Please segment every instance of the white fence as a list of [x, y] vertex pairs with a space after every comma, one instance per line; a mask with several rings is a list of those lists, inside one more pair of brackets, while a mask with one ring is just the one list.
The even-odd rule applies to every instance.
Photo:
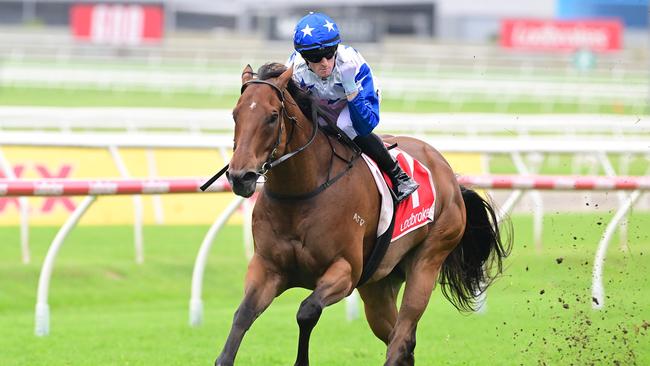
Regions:
[[[54, 180], [29, 181], [25, 180], [0, 180], [0, 197], [5, 196], [61, 196], [82, 195], [86, 197], [75, 209], [71, 215], [58, 232], [51, 244], [44, 260], [39, 279], [35, 315], [35, 334], [40, 337], [49, 334], [50, 324], [50, 314], [48, 302], [49, 286], [55, 260], [64, 240], [99, 195], [107, 195], [164, 194], [177, 193], [197, 193], [204, 180], [200, 179], [172, 179], [143, 181], [143, 180], [109, 180], [94, 181]], [[221, 179], [209, 188], [208, 192], [222, 192], [231, 190], [229, 185]], [[229, 217], [243, 201], [237, 197], [221, 216]], [[142, 243], [136, 240], [135, 252], [137, 263], [143, 263], [143, 252]], [[225, 219], [220, 221], [218, 228], [208, 237], [211, 242], [218, 229], [225, 223]]]
[[[513, 53], [492, 45], [439, 44], [421, 40], [389, 39], [380, 44], [356, 44], [372, 66], [386, 98], [404, 98], [405, 105], [434, 98], [451, 103], [452, 110], [459, 110], [464, 105], [481, 101], [496, 105], [496, 111], [506, 111], [511, 103], [524, 101], [541, 104], [546, 111], [554, 111], [558, 104], [578, 104], [583, 112], [602, 105], [631, 107], [640, 114], [646, 111], [649, 96], [647, 62], [648, 54], [646, 49], [629, 49], [610, 55], [599, 55], [594, 70], [576, 70], [572, 54]], [[248, 62], [255, 67], [269, 61], [284, 62], [292, 50], [290, 42], [269, 42], [260, 38], [228, 33], [186, 37], [170, 34], [162, 45], [125, 49], [79, 44], [67, 33], [54, 30], [46, 35], [41, 32], [21, 32], [0, 30], [0, 73], [0, 81], [6, 86], [31, 86], [68, 89], [73, 88], [109, 90], [144, 89], [157, 92], [196, 91], [231, 95], [238, 91], [239, 72]]]
[[[494, 134], [533, 134], [531, 133], [574, 135], [607, 135], [613, 138], [618, 138], [629, 135], [650, 137], [650, 117], [643, 115], [562, 114], [545, 115], [507, 114], [454, 114], [440, 113], [418, 114], [382, 112], [382, 120], [378, 128], [382, 132], [407, 132], [411, 134], [464, 134], [471, 135]], [[85, 130], [98, 132], [116, 130], [125, 130], [130, 132], [171, 130], [198, 133], [207, 133], [223, 131], [231, 131], [233, 127], [232, 110], [228, 109], [95, 108], [25, 107], [0, 106], [0, 130], [12, 131], [55, 130], [66, 132]]]
[[[199, 67], [210, 65], [232, 65], [259, 64], [270, 61], [284, 61], [292, 51], [291, 42], [269, 41], [258, 36], [252, 37], [234, 33], [190, 34], [167, 34], [165, 42], [159, 45], [140, 45], [136, 48], [108, 47], [75, 42], [66, 29], [48, 29], [47, 33], [37, 29], [31, 32], [0, 28], [0, 55], [4, 55], [9, 62], [41, 60], [65, 64], [71, 61], [90, 63], [132, 63], [155, 66], [166, 65], [193, 65]], [[381, 70], [414, 70], [466, 72], [471, 69], [479, 73], [493, 70], [508, 74], [512, 78], [523, 76], [536, 76], [538, 69], [543, 68], [546, 74], [567, 74], [576, 73], [573, 56], [569, 53], [560, 54], [513, 52], [491, 45], [452, 43], [448, 44], [432, 42], [427, 39], [386, 38], [381, 44], [355, 44], [354, 46], [363, 52], [365, 58]], [[604, 79], [612, 78], [620, 79], [630, 74], [645, 78], [648, 73], [647, 67], [648, 51], [642, 48], [627, 48], [619, 52], [609, 55], [600, 55], [593, 74]]]
[[[520, 79], [488, 77], [469, 77], [465, 74], [456, 75], [394, 76], [385, 75], [377, 78], [384, 98], [402, 100], [406, 105], [433, 99], [451, 102], [454, 108], [460, 108], [463, 104], [479, 102], [497, 103], [501, 110], [506, 110], [511, 103], [525, 101], [543, 105], [546, 110], [553, 111], [556, 104], [563, 103], [577, 104], [585, 109], [589, 106], [612, 105], [630, 106], [639, 113], [643, 113], [649, 99], [647, 82], [610, 82], [586, 79], [575, 81], [568, 80]], [[0, 79], [4, 87], [33, 87], [63, 89], [85, 89], [114, 91], [141, 90], [165, 93], [190, 92], [211, 93], [217, 95], [237, 95], [241, 83], [239, 72], [226, 72], [215, 70], [129, 70], [78, 66], [58, 69], [50, 66], [24, 66], [11, 64], [0, 67]]]
[[[627, 174], [627, 165], [622, 164], [623, 168], [616, 171], [608, 154], [622, 154], [628, 157], [635, 155], [648, 156], [650, 152], [650, 143], [646, 140], [634, 139], [614, 140], [610, 138], [585, 138], [578, 140], [571, 138], [515, 138], [497, 137], [483, 138], [475, 137], [455, 138], [449, 137], [439, 138], [425, 136], [424, 140], [442, 152], [468, 152], [484, 154], [488, 156], [506, 154], [510, 156], [519, 174], [528, 175], [538, 173], [544, 154], [557, 154], [562, 153], [588, 155], [611, 177]], [[176, 134], [102, 133], [5, 132], [0, 135], [0, 146], [73, 147], [107, 149], [122, 177], [127, 178], [132, 177], [120, 153], [120, 148], [139, 148], [152, 149], [167, 148], [212, 149], [219, 151], [223, 160], [228, 162], [232, 145], [232, 134], [198, 135], [194, 134], [182, 135]], [[539, 192], [533, 191], [530, 196], [533, 202], [533, 232], [535, 245], [540, 247], [542, 240], [544, 208], [543, 200]], [[28, 212], [26, 200], [20, 200], [21, 220], [21, 233], [24, 262], [29, 262], [27, 219]], [[134, 198], [134, 213], [136, 220], [134, 231], [136, 243], [142, 242], [142, 200], [137, 194]], [[504, 206], [509, 210], [523, 197], [524, 191], [515, 189], [504, 202]], [[13, 177], [11, 162], [7, 160], [0, 148], [0, 169], [6, 177]], [[153, 155], [148, 153], [149, 176], [155, 177], [157, 163]], [[157, 217], [162, 217], [162, 206], [158, 197], [154, 197], [154, 210]], [[626, 243], [626, 230], [622, 229], [621, 242]], [[619, 194], [619, 205], [624, 204], [624, 197]], [[138, 257], [139, 263], [143, 259]], [[525, 157], [532, 156], [531, 160]]]
[[[0, 196], [49, 196], [82, 195], [86, 196], [59, 231], [48, 249], [39, 278], [35, 311], [35, 335], [40, 336], [48, 335], [50, 330], [50, 313], [48, 301], [49, 285], [56, 257], [67, 235], [95, 200], [97, 195], [189, 193], [198, 192], [203, 179], [167, 179], [151, 181], [131, 180], [103, 180], [99, 181], [49, 180], [34, 181], [16, 180], [0, 180]], [[603, 269], [608, 246], [616, 227], [625, 215], [643, 194], [650, 189], [650, 178], [629, 177], [625, 178], [583, 177], [558, 177], [466, 176], [458, 178], [460, 183], [477, 188], [535, 190], [607, 190], [632, 191], [608, 225], [599, 244], [594, 263], [592, 283], [592, 304], [595, 309], [601, 309], [604, 305]], [[203, 316], [202, 289], [203, 277], [209, 251], [217, 233], [229, 217], [245, 199], [237, 196], [211, 227], [202, 243], [197, 256], [193, 272], [190, 302], [190, 325], [195, 326], [201, 324]], [[211, 191], [224, 191], [230, 188], [224, 180], [219, 180], [211, 187]], [[358, 306], [354, 300], [347, 304], [354, 308]], [[250, 243], [246, 251], [250, 256]], [[506, 213], [502, 211], [498, 214], [502, 217]], [[347, 314], [356, 314], [353, 310]], [[245, 226], [244, 231], [250, 230]]]
[[[647, 186], [643, 186], [628, 195], [620, 191], [630, 187], [617, 187], [613, 178], [600, 177], [605, 183], [596, 187], [574, 186], [575, 178], [552, 178], [554, 184], [543, 183], [530, 175], [538, 171], [541, 160], [534, 156], [563, 153], [591, 156], [610, 177], [625, 173], [615, 170], [608, 154], [638, 155], [649, 157], [650, 145], [647, 138], [650, 132], [647, 117], [559, 116], [455, 115], [406, 115], [385, 113], [381, 128], [385, 131], [405, 131], [419, 136], [443, 152], [472, 152], [488, 155], [509, 154], [522, 178], [510, 178], [506, 186], [495, 186], [493, 178], [483, 178], [468, 182], [480, 187], [512, 190], [503, 204], [500, 216], [510, 212], [526, 193], [530, 193], [534, 209], [533, 232], [536, 245], [541, 248], [544, 207], [540, 189], [568, 190], [601, 188], [618, 190], [619, 202], [617, 212], [605, 231], [597, 253], [594, 269], [594, 296], [602, 307], [602, 271], [606, 250], [614, 231], [632, 206], [639, 201]], [[232, 143], [232, 124], [230, 110], [207, 110], [113, 109], [72, 109], [0, 107], [0, 146], [21, 146], [101, 148], [108, 150], [123, 178], [131, 176], [120, 154], [120, 148], [160, 149], [165, 148], [208, 149], [218, 150], [224, 160], [228, 160]], [[195, 325], [201, 324], [202, 314], [201, 287], [207, 254], [214, 237], [232, 211], [244, 201], [236, 199], [211, 227], [202, 244], [195, 266], [190, 304], [190, 324]], [[135, 222], [134, 227], [136, 262], [143, 263], [142, 234], [142, 204], [137, 191], [134, 195]], [[56, 252], [70, 229], [93, 200], [87, 197], [60, 231], [51, 247]], [[29, 262], [27, 205], [25, 199], [21, 198], [21, 242], [24, 262]], [[49, 331], [49, 312], [46, 300], [37, 305], [37, 334], [44, 335]], [[7, 178], [13, 178], [11, 164], [0, 151], [0, 167]], [[70, 194], [45, 185], [38, 194]], [[566, 130], [567, 124], [573, 135], [547, 136]], [[515, 130], [519, 136], [483, 136], [483, 134], [511, 134]], [[150, 132], [167, 128], [175, 133]], [[626, 240], [626, 230], [621, 226], [621, 239]], [[150, 171], [156, 171], [153, 159], [150, 163]], [[125, 129], [126, 133], [105, 132]], [[0, 190], [0, 196], [8, 194], [8, 190]], [[53, 129], [64, 132], [38, 132]], [[92, 130], [86, 133], [72, 132], [79, 130]], [[154, 189], [145, 193], [154, 194], [159, 193]], [[94, 193], [113, 193], [109, 191], [94, 191]], [[42, 274], [52, 270], [43, 268]], [[601, 136], [593, 136], [594, 131]]]

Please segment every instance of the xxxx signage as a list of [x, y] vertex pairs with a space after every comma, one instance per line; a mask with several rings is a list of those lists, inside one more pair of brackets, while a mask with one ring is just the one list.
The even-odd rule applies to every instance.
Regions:
[[[34, 169], [33, 170], [39, 178], [51, 179], [55, 178], [60, 179], [70, 178], [70, 174], [73, 166], [66, 164], [61, 165], [53, 171], [46, 165], [38, 163], [28, 167], [22, 164], [12, 166], [15, 178], [19, 179], [22, 178], [26, 168]], [[55, 205], [60, 205], [63, 210], [70, 212], [74, 211], [76, 205], [70, 197], [46, 197], [41, 200], [38, 206], [33, 208], [41, 214], [48, 214], [54, 212]], [[18, 197], [0, 197], [0, 216], [12, 209], [19, 209]], [[2, 172], [0, 170], [0, 178], [6, 178]]]
[[[106, 149], [7, 147], [3, 147], [3, 153], [11, 166], [16, 178], [33, 180], [46, 179], [120, 179], [120, 173], [110, 154]], [[144, 149], [120, 149], [120, 155], [129, 173], [132, 178], [169, 177], [201, 177], [214, 170], [214, 166], [222, 166], [226, 164], [211, 150], [169, 149], [152, 150], [148, 152]], [[172, 194], [156, 196], [146, 195], [142, 197], [144, 224], [156, 224], [162, 217], [164, 224], [211, 224], [234, 197], [232, 193], [216, 193], [198, 194]], [[134, 219], [134, 204], [132, 196], [101, 196], [83, 217], [80, 223], [90, 225], [131, 225]], [[29, 211], [29, 223], [35, 225], [61, 225], [80, 203], [83, 197], [49, 197], [30, 197], [26, 200]], [[17, 225], [20, 221], [20, 203], [17, 197], [0, 197], [0, 225]], [[241, 216], [237, 215], [234, 222], [241, 222]], [[0, 178], [8, 178], [0, 173]]]

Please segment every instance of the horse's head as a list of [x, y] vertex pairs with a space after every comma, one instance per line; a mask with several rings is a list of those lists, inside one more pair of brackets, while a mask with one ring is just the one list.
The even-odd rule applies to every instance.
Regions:
[[254, 72], [248, 64], [244, 69], [242, 75], [242, 92], [238, 102], [233, 111], [233, 118], [235, 123], [234, 140], [234, 152], [226, 174], [235, 194], [245, 197], [249, 197], [254, 193], [258, 177], [266, 172], [280, 147], [283, 131], [282, 125], [287, 116], [284, 104], [284, 95], [288, 83], [292, 77], [293, 67], [289, 68], [274, 80], [264, 81], [254, 79]]

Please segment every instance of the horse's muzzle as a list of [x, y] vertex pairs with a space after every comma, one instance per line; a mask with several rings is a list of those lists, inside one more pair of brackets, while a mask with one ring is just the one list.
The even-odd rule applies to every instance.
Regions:
[[256, 184], [259, 174], [253, 171], [238, 171], [229, 169], [226, 173], [227, 178], [229, 182], [232, 187], [233, 192], [237, 195], [248, 198], [248, 197], [252, 196], [256, 188]]

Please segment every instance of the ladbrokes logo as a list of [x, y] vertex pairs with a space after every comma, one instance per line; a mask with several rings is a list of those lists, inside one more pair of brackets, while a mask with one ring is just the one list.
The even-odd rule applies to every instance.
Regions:
[[580, 48], [601, 49], [606, 48], [609, 42], [608, 33], [602, 29], [591, 29], [583, 27], [576, 27], [572, 29], [566, 29], [547, 24], [541, 27], [516, 26], [513, 30], [513, 44], [533, 47], [556, 48]]
[[432, 221], [434, 213], [433, 209], [435, 200], [435, 195], [429, 170], [423, 165], [412, 157], [401, 150], [394, 149], [390, 152], [397, 160], [404, 171], [409, 175], [420, 185], [418, 189], [397, 206], [395, 216], [395, 221], [393, 230], [392, 241], [396, 240], [428, 222]]
[[620, 49], [621, 27], [620, 22], [605, 20], [599, 21], [595, 20], [587, 21], [564, 21], [513, 19], [513, 20], [503, 20], [502, 27], [501, 42], [504, 47], [538, 50], [565, 50], [588, 49], [594, 51], [608, 51]]
[[400, 232], [403, 232], [415, 225], [419, 224], [428, 220], [431, 218], [431, 207], [424, 207], [421, 211], [412, 213], [400, 226]]

